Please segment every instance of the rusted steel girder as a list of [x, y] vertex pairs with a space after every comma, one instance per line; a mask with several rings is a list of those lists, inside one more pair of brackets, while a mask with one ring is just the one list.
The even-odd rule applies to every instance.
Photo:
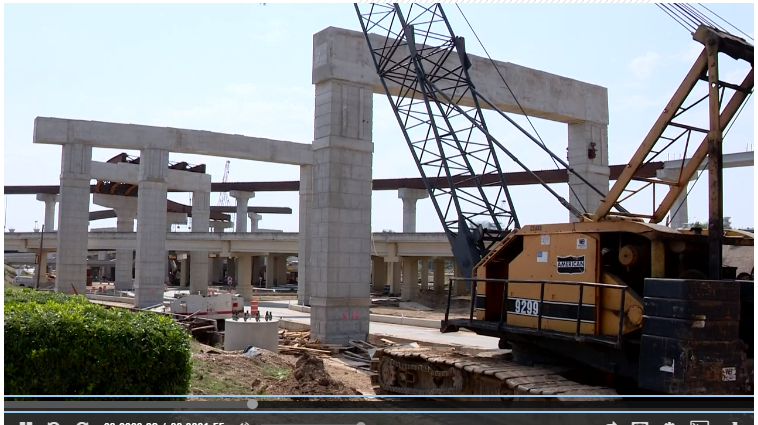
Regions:
[[[299, 181], [274, 181], [270, 182], [244, 182], [212, 183], [211, 192], [227, 192], [233, 190], [260, 192], [291, 192], [299, 190]], [[421, 178], [398, 178], [396, 179], [374, 179], [372, 189], [377, 190], [396, 190], [402, 188], [411, 188], [426, 189]], [[35, 186], [4, 186], [5, 195], [15, 195], [45, 193], [59, 194], [59, 185], [37, 185]], [[568, 172], [564, 169], [535, 171], [536, 175], [545, 182], [551, 184], [568, 182]], [[509, 185], [526, 185], [538, 183], [534, 176], [524, 172], [503, 173]], [[656, 171], [664, 168], [664, 162], [651, 162], [639, 168], [635, 174], [634, 178], [652, 178], [656, 176]], [[627, 164], [610, 166], [610, 180], [618, 179]], [[495, 176], [481, 176], [483, 184]], [[473, 182], [462, 182], [459, 187], [467, 187]], [[440, 180], [439, 187], [446, 187], [447, 181]], [[91, 193], [95, 193], [95, 185], [91, 185], [90, 189]], [[179, 192], [181, 191], [168, 189], [169, 192]]]

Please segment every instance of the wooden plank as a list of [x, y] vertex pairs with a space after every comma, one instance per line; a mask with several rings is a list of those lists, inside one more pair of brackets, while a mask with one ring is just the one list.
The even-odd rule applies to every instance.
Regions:
[[304, 351], [317, 353], [322, 354], [331, 354], [331, 352], [330, 351], [314, 349], [305, 347], [285, 346], [279, 346], [279, 350], [282, 351]]

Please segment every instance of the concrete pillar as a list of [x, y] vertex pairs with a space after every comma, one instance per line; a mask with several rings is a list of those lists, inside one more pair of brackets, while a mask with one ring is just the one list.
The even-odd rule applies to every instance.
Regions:
[[278, 254], [270, 254], [266, 256], [266, 267], [265, 271], [266, 279], [266, 287], [269, 288], [286, 284], [286, 255]]
[[[208, 278], [209, 258], [208, 251], [194, 250], [191, 252], [190, 277], [190, 289], [191, 293], [197, 293], [197, 290], [206, 295], [209, 282]], [[210, 225], [210, 192], [194, 191], [192, 199], [192, 233], [207, 233]]]
[[412, 257], [403, 257], [402, 285], [401, 292], [401, 299], [409, 301], [414, 300], [417, 298], [419, 292], [418, 275], [418, 258]]
[[261, 274], [263, 266], [263, 257], [257, 256], [252, 256], [252, 281], [255, 287], [259, 287], [260, 285]]
[[445, 260], [439, 258], [434, 260], [434, 277], [433, 275], [434, 283], [434, 292], [437, 294], [444, 294], [447, 283], [445, 277]]
[[382, 293], [385, 285], [387, 281], [387, 267], [385, 264], [383, 257], [372, 257], [372, 291]]
[[[311, 281], [311, 337], [326, 343], [346, 343], [350, 340], [364, 340], [368, 337], [370, 300], [370, 264], [372, 172], [372, 87], [334, 79], [320, 71], [328, 71], [330, 67], [314, 62], [313, 80], [316, 90], [313, 150], [314, 154], [313, 177], [312, 239], [313, 243]], [[313, 39], [317, 49], [328, 47], [319, 40]]]
[[275, 272], [275, 255], [269, 253], [265, 258], [265, 266], [264, 275], [266, 283], [265, 286], [266, 288], [270, 288], [274, 286]]
[[300, 166], [299, 209], [299, 233], [298, 256], [298, 304], [310, 306], [311, 291], [312, 287], [311, 283], [312, 279], [309, 274], [312, 267], [312, 259], [311, 243], [313, 235], [312, 232], [313, 225], [312, 220], [313, 196], [313, 167], [309, 165]]
[[396, 296], [401, 293], [401, 265], [400, 261], [385, 261], [387, 269], [387, 284], [389, 287], [389, 294]]
[[[133, 290], [133, 279], [134, 251], [130, 249], [120, 249], [116, 251], [116, 265], [115, 290], [120, 291]], [[137, 214], [136, 209], [124, 209], [115, 209], [117, 216], [117, 232], [134, 232], [134, 220]]]
[[190, 266], [190, 261], [188, 253], [182, 253], [177, 256], [180, 256], [180, 287], [183, 288], [187, 288], [188, 286], [187, 277], [188, 279], [188, 269]]
[[[173, 226], [178, 224], [182, 224], [187, 225], [188, 217], [186, 213], [179, 213], [167, 212], [166, 225], [166, 234], [171, 233]], [[169, 257], [170, 255], [170, 251], [166, 251], [165, 257], [165, 265], [164, 278], [166, 283], [168, 284], [168, 273], [169, 275], [171, 261]], [[178, 255], [177, 260], [178, 262]]]
[[45, 206], [44, 229], [45, 232], [51, 232], [55, 231], [55, 212], [56, 204], [60, 201], [60, 196], [55, 194], [36, 194], [36, 200], [44, 202]]
[[429, 258], [423, 257], [420, 262], [421, 264], [421, 290], [429, 290]]
[[[454, 281], [454, 286], [453, 288], [454, 292], [453, 296], [464, 296], [467, 294], [467, 282], [461, 281]], [[453, 258], [454, 277], [458, 278], [462, 277], [460, 269], [457, 262]]]
[[247, 232], [247, 215], [248, 201], [255, 196], [253, 192], [248, 192], [234, 190], [229, 192], [230, 196], [236, 199], [237, 204], [236, 217], [236, 232]]
[[[570, 166], [592, 184], [605, 194], [609, 191], [609, 179], [610, 171], [608, 159], [607, 125], [591, 122], [582, 122], [568, 125], [568, 162]], [[586, 211], [593, 214], [602, 200], [602, 196], [590, 188], [573, 174], [569, 174], [569, 186], [574, 190], [569, 190], [569, 202], [580, 211]], [[575, 222], [579, 219], [569, 212], [571, 222]]]
[[252, 257], [249, 253], [237, 253], [238, 265], [238, 272], [237, 293], [241, 295], [246, 304], [249, 304], [252, 299], [253, 262]]
[[58, 224], [56, 264], [56, 281], [55, 288], [57, 292], [83, 294], [86, 290], [86, 271], [87, 263], [91, 166], [92, 150], [91, 146], [80, 144], [64, 144], [62, 148], [62, 159], [60, 179], [60, 203], [58, 219]]
[[255, 213], [248, 213], [248, 217], [250, 220], [250, 231], [257, 231], [259, 228], [259, 223], [262, 218], [263, 217], [259, 214]]
[[168, 151], [156, 149], [143, 149], [140, 156], [138, 209], [137, 216], [138, 225], [136, 235], [137, 243], [136, 260], [135, 295], [135, 307], [140, 308], [149, 307], [162, 303], [163, 295], [165, 260], [166, 251], [165, 246], [165, 233], [167, 213], [166, 209], [167, 191]]
[[417, 200], [426, 198], [429, 196], [427, 190], [421, 189], [416, 189], [402, 188], [398, 190], [398, 198], [402, 200], [403, 204], [403, 233], [416, 233], [416, 206]]
[[287, 278], [287, 260], [288, 254], [283, 254], [276, 257], [276, 270], [275, 277], [277, 285], [282, 286], [280, 285], [285, 285], [288, 283]]
[[[669, 226], [674, 229], [683, 228], [689, 223], [687, 199], [687, 188], [685, 188], [675, 201], [669, 213]], [[676, 181], [679, 177], [679, 169], [664, 169], [657, 171], [657, 177], [667, 181]]]
[[238, 276], [237, 271], [237, 265], [236, 258], [232, 257], [226, 259], [227, 275], [226, 277], [232, 277], [232, 279], [236, 281]]

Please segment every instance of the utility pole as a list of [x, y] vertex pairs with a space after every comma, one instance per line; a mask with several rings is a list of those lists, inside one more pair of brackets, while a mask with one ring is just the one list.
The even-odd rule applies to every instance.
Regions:
[[36, 282], [35, 289], [39, 290], [40, 276], [42, 274], [41, 265], [41, 261], [43, 253], [42, 246], [43, 248], [43, 243], [45, 227], [43, 224], [41, 228], [40, 239], [40, 246], [39, 251], [37, 256], [36, 267]]

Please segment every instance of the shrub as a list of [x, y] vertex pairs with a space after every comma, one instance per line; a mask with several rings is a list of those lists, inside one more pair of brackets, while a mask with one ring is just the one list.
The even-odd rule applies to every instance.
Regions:
[[183, 395], [188, 393], [191, 372], [189, 335], [170, 318], [158, 314], [105, 308], [89, 302], [85, 297], [35, 291], [29, 289], [22, 291], [5, 291], [5, 395]]

